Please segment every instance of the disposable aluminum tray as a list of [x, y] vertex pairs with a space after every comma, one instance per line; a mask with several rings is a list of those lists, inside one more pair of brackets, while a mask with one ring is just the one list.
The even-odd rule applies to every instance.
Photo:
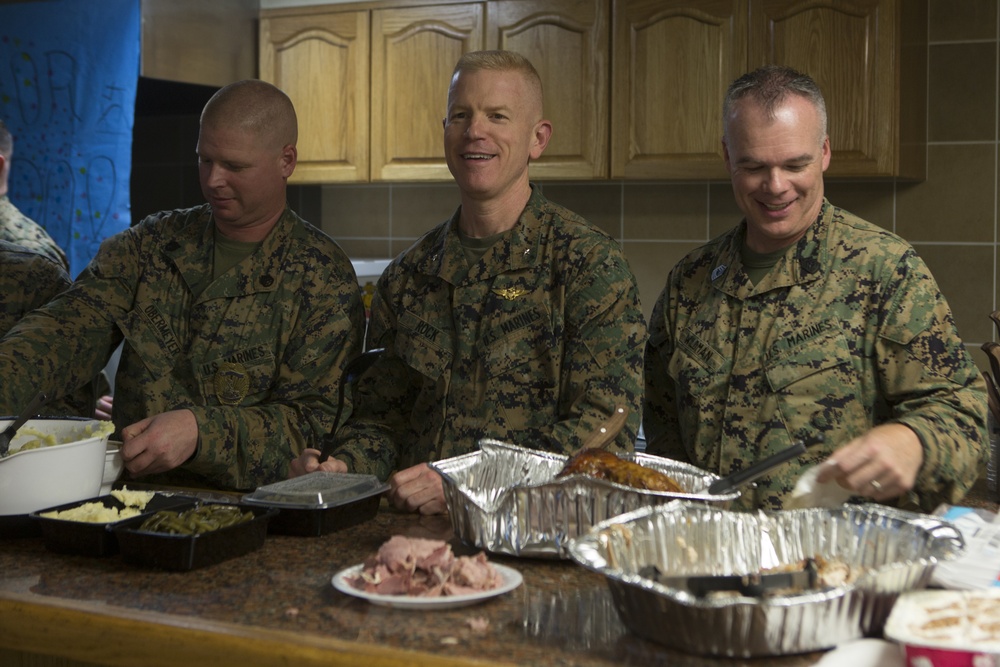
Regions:
[[566, 559], [569, 539], [585, 534], [591, 527], [608, 518], [645, 506], [663, 504], [679, 499], [708, 502], [727, 507], [740, 495], [738, 491], [727, 494], [709, 495], [706, 488], [719, 477], [689, 464], [640, 453], [622, 457], [669, 475], [687, 493], [671, 493], [647, 491], [581, 475], [555, 479], [556, 474], [565, 466], [568, 456], [529, 449], [491, 439], [482, 439], [478, 451], [429, 464], [443, 476], [445, 495], [456, 536], [467, 543], [494, 553], [528, 557]]
[[[799, 653], [825, 649], [856, 638], [879, 634], [899, 593], [926, 586], [935, 562], [955, 557], [965, 547], [960, 532], [945, 520], [874, 505], [845, 505], [837, 509], [807, 509], [768, 513], [739, 513], [679, 501], [665, 506], [645, 508], [603, 522], [568, 546], [572, 560], [605, 576], [624, 624], [639, 636], [689, 653], [734, 657], [753, 657]], [[695, 597], [684, 590], [671, 588], [638, 574], [642, 568], [653, 564], [665, 575], [749, 574], [814, 556], [840, 560], [865, 572], [854, 583], [816, 591], [761, 597]]]

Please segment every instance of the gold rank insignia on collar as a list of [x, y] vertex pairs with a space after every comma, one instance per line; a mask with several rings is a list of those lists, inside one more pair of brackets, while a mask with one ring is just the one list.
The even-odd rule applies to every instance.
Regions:
[[510, 288], [496, 288], [492, 290], [497, 295], [506, 300], [515, 300], [528, 293], [528, 290], [521, 288], [508, 287]]

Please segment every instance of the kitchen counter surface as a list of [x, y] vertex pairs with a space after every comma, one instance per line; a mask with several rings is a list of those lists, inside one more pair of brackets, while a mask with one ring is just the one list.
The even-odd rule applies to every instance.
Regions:
[[376, 606], [335, 591], [330, 584], [333, 573], [362, 561], [393, 534], [450, 540], [457, 554], [473, 552], [454, 539], [450, 521], [446, 516], [424, 517], [394, 512], [384, 503], [373, 520], [321, 537], [269, 536], [260, 551], [206, 568], [181, 573], [146, 569], [124, 563], [119, 556], [99, 558], [61, 555], [47, 551], [39, 537], [0, 540], [0, 665], [143, 665], [147, 667], [209, 664], [220, 667], [339, 665], [512, 665], [593, 667], [662, 664], [694, 667], [752, 665], [791, 667], [816, 664], [822, 653], [757, 660], [712, 659], [672, 652], [629, 633], [619, 620], [603, 578], [570, 562], [490, 556], [490, 560], [516, 568], [523, 574], [524, 584], [510, 593], [474, 606], [450, 610], [399, 610]]

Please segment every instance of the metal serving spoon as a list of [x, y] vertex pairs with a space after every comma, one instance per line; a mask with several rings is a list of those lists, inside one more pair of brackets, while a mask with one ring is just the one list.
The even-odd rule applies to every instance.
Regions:
[[[385, 352], [385, 348], [376, 348], [363, 353], [350, 361], [345, 367], [339, 383], [339, 389], [338, 406], [334, 423], [334, 429], [338, 427], [345, 400], [345, 389], [348, 384], [354, 384], [381, 356]], [[321, 463], [327, 460], [336, 446], [336, 436], [335, 431], [324, 435], [319, 461]]]
[[729, 493], [744, 485], [757, 479], [784, 463], [799, 456], [806, 451], [807, 447], [822, 442], [824, 438], [820, 435], [813, 438], [808, 443], [802, 440], [798, 441], [790, 447], [777, 453], [742, 470], [732, 473], [713, 482], [708, 488], [708, 493], [712, 495], [720, 495]]
[[5, 457], [8, 455], [10, 443], [18, 431], [29, 419], [35, 415], [42, 405], [46, 402], [47, 398], [44, 392], [39, 392], [27, 405], [20, 413], [18, 417], [0, 434], [0, 457]]

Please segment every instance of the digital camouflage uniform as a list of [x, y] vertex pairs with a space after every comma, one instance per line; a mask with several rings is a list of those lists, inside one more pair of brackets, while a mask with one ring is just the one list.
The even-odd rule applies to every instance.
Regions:
[[[364, 316], [357, 281], [349, 260], [331, 239], [287, 209], [255, 252], [212, 282], [213, 222], [209, 205], [159, 213], [105, 241], [94, 259], [66, 294], [25, 320], [0, 343], [0, 405], [7, 410], [39, 387], [53, 392], [97, 374], [122, 337], [126, 341], [118, 368], [113, 416], [117, 430], [151, 415], [182, 408], [190, 409], [198, 420], [199, 444], [194, 457], [177, 469], [142, 480], [182, 485], [242, 490], [287, 478], [290, 461], [306, 446], [319, 446], [321, 437], [333, 429], [338, 385], [344, 363], [360, 352]], [[22, 358], [38, 358], [45, 372], [29, 374], [16, 372]]]
[[792, 445], [796, 439], [823, 433], [826, 441], [743, 491], [743, 508], [780, 509], [804, 469], [823, 460], [836, 449], [880, 423], [895, 421], [913, 428], [922, 443], [924, 459], [912, 497], [903, 499], [931, 512], [939, 503], [957, 503], [977, 478], [986, 455], [986, 398], [983, 378], [959, 338], [948, 305], [923, 261], [904, 240], [824, 201], [819, 218], [758, 285], [752, 286], [741, 267], [740, 250], [745, 238], [746, 222], [685, 257], [673, 270], [652, 315], [647, 351], [644, 426], [649, 452], [686, 461], [720, 474], [736, 471]]
[[390, 351], [359, 381], [356, 413], [337, 435], [344, 444], [334, 453], [353, 469], [386, 478], [392, 470], [475, 451], [479, 438], [492, 437], [528, 447], [558, 452], [571, 452], [621, 404], [629, 410], [627, 424], [613, 444], [619, 450], [631, 450], [640, 421], [642, 358], [646, 332], [635, 280], [617, 242], [567, 209], [548, 202], [535, 188], [515, 227], [500, 239], [469, 271], [456, 229], [461, 211], [420, 239], [388, 267], [377, 284], [369, 333], [369, 346]]
[[50, 257], [61, 265], [64, 270], [69, 271], [69, 263], [66, 254], [40, 225], [26, 216], [16, 207], [10, 201], [7, 195], [1, 195], [0, 200], [0, 239], [34, 250]]
[[[72, 284], [64, 268], [51, 257], [35, 250], [0, 240], [0, 336], [6, 333], [29, 312], [44, 305]], [[88, 382], [84, 387], [72, 392], [69, 396], [55, 397], [44, 405], [39, 414], [58, 416], [93, 416], [96, 395], [92, 385]], [[2, 414], [13, 414], [19, 411], [15, 408]]]

